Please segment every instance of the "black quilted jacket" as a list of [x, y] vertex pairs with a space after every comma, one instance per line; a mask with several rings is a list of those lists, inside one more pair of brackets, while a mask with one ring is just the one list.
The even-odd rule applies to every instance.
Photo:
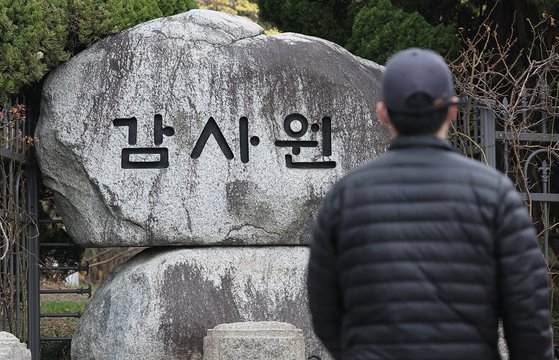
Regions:
[[323, 202], [314, 231], [308, 275], [309, 301], [315, 332], [336, 359], [353, 360], [498, 360], [498, 319], [502, 320], [512, 360], [551, 360], [552, 356], [547, 272], [531, 221], [523, 202], [506, 177], [485, 165], [456, 154], [446, 142], [433, 136], [397, 138], [388, 152], [350, 174], [334, 186]]

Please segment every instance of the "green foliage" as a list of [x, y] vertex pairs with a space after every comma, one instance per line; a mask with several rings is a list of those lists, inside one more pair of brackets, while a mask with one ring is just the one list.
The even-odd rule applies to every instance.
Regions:
[[162, 12], [162, 16], [169, 16], [180, 13], [188, 11], [188, 10], [196, 8], [197, 6], [196, 0], [159, 0], [158, 2], [160, 11]]
[[[467, 39], [473, 39], [484, 23], [496, 29], [498, 41], [503, 42], [510, 38], [517, 39], [513, 47], [514, 52], [526, 51], [533, 41], [533, 26], [545, 20], [548, 25], [545, 36], [546, 46], [554, 46], [559, 36], [559, 0], [529, 0], [507, 1], [481, 0], [392, 0], [388, 1], [352, 0], [258, 0], [261, 9], [260, 18], [283, 31], [293, 31], [316, 36], [336, 42], [365, 57], [381, 62], [389, 55], [405, 46], [421, 46], [434, 49], [448, 56], [449, 61], [456, 58], [459, 48], [468, 45]], [[359, 25], [356, 18], [359, 13]], [[376, 45], [382, 47], [375, 50]]]
[[446, 54], [452, 50], [457, 41], [453, 25], [445, 26], [441, 24], [435, 26], [431, 25], [418, 13], [408, 13], [392, 5], [389, 0], [371, 0], [366, 7], [362, 8], [357, 14], [354, 22], [352, 35], [347, 45], [348, 49], [358, 55], [372, 60], [379, 63], [384, 63], [394, 52], [411, 47], [430, 48], [442, 54]]
[[[382, 63], [395, 51], [412, 46], [431, 48], [446, 54], [456, 42], [456, 31], [452, 21], [454, 12], [450, 12], [445, 19], [446, 25], [438, 21], [437, 25], [431, 25], [419, 14], [415, 12], [406, 12], [393, 4], [388, 0], [376, 1], [356, 0], [259, 0], [261, 18], [271, 22], [283, 31], [293, 31], [316, 36], [330, 40], [342, 45], [361, 56]], [[422, 0], [421, 2], [425, 8], [433, 5], [431, 0]], [[439, 12], [447, 15], [448, 9], [439, 7]], [[399, 2], [412, 5], [418, 2], [403, 1]]]
[[[71, 342], [67, 341], [41, 341], [41, 349], [40, 360], [51, 360], [55, 359], [60, 360], [71, 360]], [[61, 332], [54, 332], [55, 335], [48, 334], [51, 336], [62, 337]], [[72, 335], [72, 333], [68, 334], [70, 335], [65, 335], [68, 337]], [[46, 335], [40, 334], [43, 336], [48, 336]], [[73, 322], [77, 322], [74, 319]]]
[[535, 6], [539, 13], [547, 12], [554, 16], [559, 16], [559, 2], [556, 0], [528, 0], [527, 3]]
[[292, 31], [319, 37], [344, 45], [351, 34], [351, 30], [352, 18], [349, 12], [351, 0], [258, 0], [261, 19], [272, 23], [283, 31]]
[[460, 23], [461, 26], [467, 24], [461, 24], [471, 18], [479, 7], [476, 0], [472, 1], [446, 0], [447, 1], [433, 0], [391, 0], [391, 3], [396, 7], [410, 13], [417, 12], [428, 22], [433, 25], [444, 24]]
[[91, 1], [78, 1], [73, 2], [74, 20], [73, 29], [77, 32], [78, 46], [82, 44], [87, 46], [107, 35], [116, 33], [123, 29], [131, 27], [141, 22], [163, 16], [155, 1], [145, 0], [113, 0], [101, 1], [97, 0]]
[[164, 16], [168, 16], [187, 11], [196, 7], [196, 0], [75, 0], [71, 2], [71, 14], [73, 18], [72, 26], [73, 30], [77, 36], [77, 45], [86, 46], [108, 35], [113, 34], [125, 29], [146, 21]]
[[255, 22], [258, 21], [258, 17], [259, 9], [257, 4], [249, 0], [198, 0], [198, 3], [201, 9], [205, 9], [224, 12], [229, 14], [243, 16], [248, 18]]
[[108, 35], [113, 34], [142, 22], [163, 16], [167, 16], [186, 11], [196, 7], [196, 0], [3, 0], [0, 6], [0, 102], [4, 102], [12, 95], [17, 93], [23, 88], [42, 79], [47, 72], [96, 41]]
[[49, 69], [68, 59], [69, 55], [65, 48], [65, 44], [68, 32], [66, 21], [66, 1], [62, 0], [5, 0], [4, 4], [0, 8], [0, 101], [5, 101], [8, 95], [14, 93], [27, 84], [40, 80]]

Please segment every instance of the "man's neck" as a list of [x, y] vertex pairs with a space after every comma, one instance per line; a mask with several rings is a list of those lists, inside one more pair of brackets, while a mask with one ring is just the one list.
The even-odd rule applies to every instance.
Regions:
[[[430, 135], [434, 136], [435, 136], [443, 140], [447, 140], [448, 134], [448, 130], [446, 129], [442, 129], [436, 133], [432, 134]], [[393, 140], [401, 136], [399, 134], [395, 132], [392, 137]], [[429, 135], [431, 134], [423, 134], [425, 135]]]
[[448, 136], [448, 125], [444, 124], [435, 135], [443, 140], [446, 140]]

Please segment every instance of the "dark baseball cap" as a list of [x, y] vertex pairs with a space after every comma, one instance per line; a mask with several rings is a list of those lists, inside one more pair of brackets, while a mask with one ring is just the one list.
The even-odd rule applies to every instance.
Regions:
[[[419, 113], [427, 113], [447, 108], [453, 104], [452, 99], [454, 92], [452, 76], [450, 69], [442, 57], [438, 54], [430, 50], [415, 48], [411, 48], [396, 53], [388, 60], [382, 79], [382, 97], [387, 109], [391, 111], [410, 114]], [[419, 102], [410, 100], [418, 97], [414, 95], [421, 95], [420, 99], [427, 99]]]

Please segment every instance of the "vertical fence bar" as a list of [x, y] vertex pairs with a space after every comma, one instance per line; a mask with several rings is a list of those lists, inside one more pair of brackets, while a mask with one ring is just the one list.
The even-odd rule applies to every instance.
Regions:
[[[32, 354], [32, 360], [40, 360], [40, 281], [39, 258], [38, 208], [38, 182], [37, 165], [33, 150], [29, 150], [26, 155], [25, 170], [26, 177], [27, 209], [31, 221], [28, 227], [28, 242], [29, 246], [28, 253], [28, 264], [29, 268], [28, 279], [28, 336], [29, 334], [28, 346]], [[32, 137], [34, 130], [34, 120], [30, 115], [27, 120], [25, 134]]]
[[488, 164], [493, 167], [496, 167], [495, 136], [496, 129], [495, 128], [496, 121], [495, 120], [495, 113], [491, 110], [495, 105], [495, 101], [489, 100], [485, 100], [485, 107], [480, 108], [481, 142], [481, 146], [485, 154]]
[[475, 111], [472, 117], [473, 131], [473, 137], [474, 141], [479, 143], [480, 139], [479, 128], [479, 119]]
[[[543, 210], [544, 214], [543, 220], [544, 232], [544, 250], [545, 260], [548, 265], [549, 263], [549, 206], [548, 202], [543, 202], [543, 206], [544, 206]], [[546, 160], [543, 160], [542, 165], [539, 169], [541, 175], [542, 185], [542, 192], [547, 195], [548, 191], [548, 181], [550, 170]]]
[[19, 304], [19, 299], [15, 295], [15, 284], [17, 280], [16, 275], [14, 269], [14, 256], [10, 255], [7, 259], [8, 267], [8, 274], [10, 279], [9, 290], [12, 300], [12, 309], [11, 313], [12, 323], [12, 327], [11, 327], [13, 335], [20, 336], [17, 333], [18, 324], [16, 319], [17, 307]]
[[29, 202], [28, 204], [29, 214], [33, 221], [29, 226], [28, 232], [29, 236], [28, 263], [29, 267], [28, 284], [28, 320], [29, 348], [32, 353], [32, 360], [39, 360], [40, 346], [40, 322], [39, 314], [40, 292], [39, 269], [39, 240], [37, 228], [37, 205], [36, 170], [30, 165], [27, 182]]
[[[16, 314], [17, 338], [23, 338], [24, 332], [22, 329], [22, 324], [21, 311], [23, 307], [21, 290], [20, 285], [21, 287], [21, 282], [20, 259], [20, 255], [21, 253], [19, 249], [17, 250], [14, 249], [14, 253], [13, 255], [15, 262], [15, 270], [16, 292]], [[20, 239], [23, 237], [19, 237]]]
[[503, 153], [504, 161], [504, 174], [508, 176], [509, 174], [509, 154], [510, 156], [509, 142], [510, 141], [506, 140], [504, 142], [504, 155]]
[[3, 329], [9, 329], [5, 331], [9, 331], [11, 318], [10, 313], [10, 300], [8, 287], [10, 281], [8, 271], [8, 263], [5, 258], [1, 263], [1, 267], [2, 295], [1, 303], [3, 316], [2, 323]]

